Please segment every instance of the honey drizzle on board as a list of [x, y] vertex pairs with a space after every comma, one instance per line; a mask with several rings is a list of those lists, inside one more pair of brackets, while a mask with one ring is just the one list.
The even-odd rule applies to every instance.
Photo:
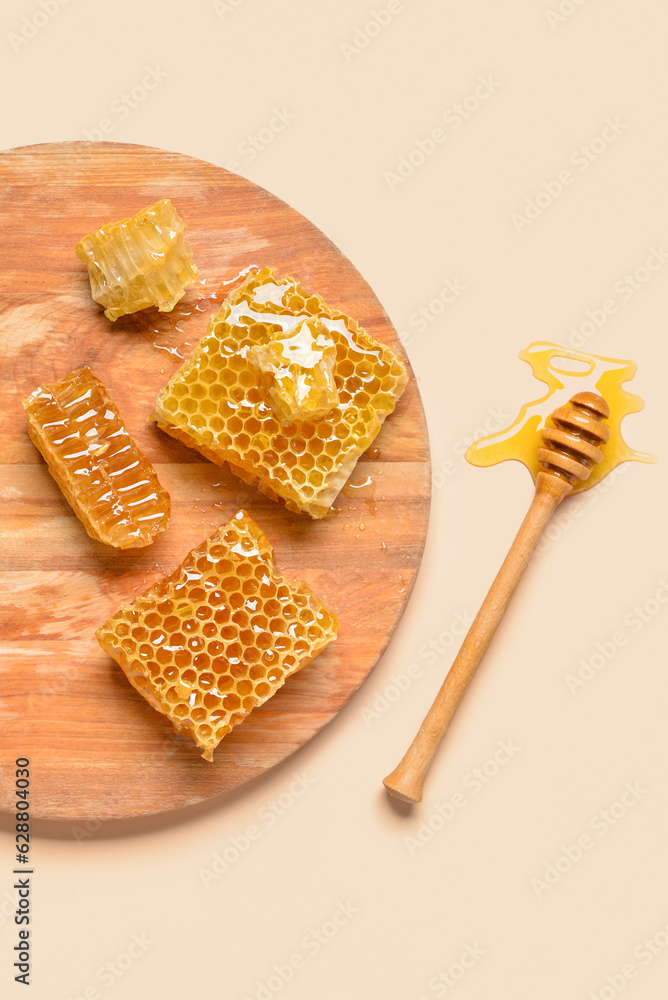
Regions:
[[[627, 461], [655, 462], [653, 455], [632, 449], [624, 441], [621, 430], [621, 422], [626, 415], [642, 410], [645, 404], [642, 398], [627, 391], [621, 387], [635, 376], [637, 365], [633, 361], [588, 354], [555, 343], [539, 341], [532, 343], [517, 356], [531, 365], [533, 376], [548, 386], [548, 393], [539, 399], [523, 405], [515, 421], [504, 430], [479, 439], [468, 448], [465, 457], [473, 466], [486, 467], [508, 460], [518, 460], [526, 466], [535, 481], [539, 468], [538, 451], [542, 444], [540, 432], [549, 422], [550, 415], [557, 407], [565, 405], [576, 392], [593, 389], [601, 394], [610, 408], [610, 416], [606, 423], [610, 430], [610, 441], [602, 447], [603, 460], [593, 468], [587, 480], [574, 486], [572, 495], [593, 487], [620, 464]], [[566, 370], [558, 365], [559, 359], [575, 363], [581, 370]]]
[[170, 312], [160, 312], [154, 307], [120, 317], [113, 324], [113, 330], [139, 333], [155, 350], [170, 355], [175, 361], [182, 362], [187, 358], [194, 345], [187, 340], [177, 345], [165, 339], [176, 333], [184, 336], [186, 332], [181, 324], [195, 314], [205, 314], [218, 307], [224, 300], [244, 279], [248, 274], [259, 269], [258, 265], [249, 265], [229, 279], [222, 281], [211, 291], [207, 291], [208, 279], [204, 277], [187, 289], [184, 296]]

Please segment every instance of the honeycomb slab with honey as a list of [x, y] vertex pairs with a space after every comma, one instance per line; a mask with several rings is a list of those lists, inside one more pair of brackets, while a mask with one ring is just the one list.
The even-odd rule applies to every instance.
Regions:
[[403, 391], [408, 377], [404, 364], [392, 350], [376, 341], [351, 318], [327, 305], [319, 295], [307, 291], [292, 277], [277, 277], [273, 269], [266, 268], [253, 273], [226, 299], [190, 358], [177, 371], [158, 396], [153, 416], [161, 428], [218, 464], [228, 463], [236, 474], [272, 498], [282, 497], [289, 509], [323, 518], [361, 455], [369, 447]]
[[184, 294], [187, 287], [195, 282], [198, 272], [192, 261], [192, 254], [184, 235], [185, 225], [168, 199], [163, 199], [128, 218], [105, 225], [82, 239], [75, 248], [76, 255], [87, 264], [93, 299], [104, 307], [106, 317], [113, 321], [122, 316], [153, 306], [162, 311], [171, 311]]
[[140, 451], [128, 432], [116, 407], [105, 388], [87, 366], [70, 373], [55, 383], [41, 385], [22, 402], [26, 410], [30, 437], [46, 461], [50, 472], [92, 539], [122, 549], [149, 545], [168, 525], [170, 512], [170, 496], [159, 482], [153, 466]]
[[337, 636], [338, 621], [304, 583], [289, 582], [276, 568], [272, 548], [259, 526], [243, 510], [188, 554], [177, 570], [151, 587], [129, 605], [123, 605], [95, 633], [103, 649], [119, 663], [129, 680], [155, 710], [167, 716], [177, 732], [190, 734], [209, 762], [219, 741], [278, 690], [289, 676], [302, 668]]

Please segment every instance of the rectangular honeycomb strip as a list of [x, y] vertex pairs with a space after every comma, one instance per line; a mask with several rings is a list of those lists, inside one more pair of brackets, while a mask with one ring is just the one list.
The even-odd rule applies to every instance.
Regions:
[[104, 307], [107, 318], [113, 321], [124, 315], [154, 306], [161, 311], [171, 311], [184, 294], [186, 288], [195, 282], [198, 272], [192, 261], [192, 254], [184, 235], [185, 225], [168, 199], [164, 199], [123, 220], [105, 225], [82, 239], [75, 248], [76, 255], [87, 264], [93, 299]]
[[[324, 517], [361, 455], [369, 446], [406, 386], [408, 375], [401, 359], [359, 327], [355, 321], [339, 311], [329, 308], [320, 296], [307, 291], [291, 277], [278, 278], [271, 268], [252, 273], [225, 301], [189, 359], [177, 371], [157, 397], [153, 416], [161, 428], [218, 464], [228, 463], [234, 472], [272, 498], [282, 497], [289, 509], [305, 512], [316, 518]], [[333, 371], [337, 402], [327, 413], [302, 420], [285, 420], [272, 402], [272, 387], [257, 362], [286, 331], [294, 331], [314, 317], [332, 340], [337, 351]]]
[[287, 677], [301, 669], [337, 636], [338, 622], [304, 583], [291, 583], [276, 569], [272, 548], [259, 526], [243, 510], [188, 554], [178, 570], [155, 584], [129, 605], [124, 605], [95, 632], [102, 648], [119, 663], [131, 683], [155, 710], [167, 716], [177, 732], [190, 734], [209, 762], [220, 740], [283, 685]]
[[116, 407], [105, 388], [87, 366], [69, 373], [56, 383], [42, 385], [23, 401], [27, 414], [30, 437], [46, 461], [50, 472], [88, 533], [93, 539], [121, 549], [147, 546], [168, 526], [170, 511], [170, 496], [159, 482], [153, 466], [139, 450], [128, 432]]

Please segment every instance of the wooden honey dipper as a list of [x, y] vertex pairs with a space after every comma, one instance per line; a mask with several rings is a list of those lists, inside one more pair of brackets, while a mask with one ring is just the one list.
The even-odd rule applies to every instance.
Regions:
[[609, 440], [610, 430], [600, 422], [609, 417], [609, 407], [600, 395], [590, 392], [580, 392], [571, 398], [568, 405], [555, 409], [551, 415], [553, 426], [546, 426], [541, 433], [545, 446], [539, 449], [538, 458], [542, 467], [537, 476], [534, 499], [503, 563], [419, 731], [399, 765], [384, 780], [384, 785], [391, 794], [406, 802], [420, 802], [426, 776], [436, 751], [504, 615], [532, 554], [551, 515], [564, 496], [570, 492], [577, 481], [586, 481], [593, 466], [604, 458], [599, 447]]

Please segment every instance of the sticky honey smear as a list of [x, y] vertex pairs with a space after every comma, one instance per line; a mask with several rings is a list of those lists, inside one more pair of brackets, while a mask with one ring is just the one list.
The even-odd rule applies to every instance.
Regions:
[[186, 288], [197, 280], [197, 269], [192, 262], [192, 254], [184, 235], [185, 225], [167, 198], [145, 208], [132, 217], [104, 225], [95, 232], [82, 238], [75, 248], [76, 255], [87, 265], [93, 299], [104, 307], [107, 318], [114, 321], [120, 317], [154, 306], [161, 312], [171, 311], [184, 294]]
[[645, 403], [639, 396], [626, 392], [621, 386], [634, 377], [638, 366], [632, 361], [588, 354], [548, 342], [534, 342], [517, 356], [530, 364], [534, 376], [549, 387], [546, 395], [523, 406], [514, 422], [505, 430], [475, 441], [466, 452], [466, 458], [473, 466], [486, 467], [508, 460], [518, 460], [528, 468], [535, 480], [539, 469], [538, 450], [541, 446], [540, 432], [555, 409], [566, 404], [576, 392], [595, 389], [608, 403], [610, 416], [606, 423], [610, 430], [610, 441], [602, 448], [604, 460], [593, 468], [588, 479], [573, 488], [572, 495], [581, 492], [597, 484], [617, 466], [625, 461], [655, 462], [654, 456], [630, 448], [622, 438], [621, 425], [624, 416], [643, 410]]
[[[407, 370], [399, 357], [360, 328], [355, 320], [334, 309], [291, 277], [277, 277], [273, 269], [265, 268], [251, 275], [226, 299], [188, 361], [182, 365], [159, 394], [152, 415], [159, 427], [216, 463], [228, 463], [235, 474], [271, 498], [281, 497], [289, 510], [306, 512], [315, 519], [324, 517], [364, 451], [370, 446], [407, 384]], [[319, 381], [288, 361], [297, 346], [322, 368]], [[328, 397], [325, 375], [330, 350], [335, 394]], [[272, 377], [271, 353], [279, 349], [285, 366]], [[285, 405], [276, 407], [277, 394]], [[303, 382], [303, 394], [295, 388]], [[307, 351], [302, 342], [307, 333]]]
[[176, 731], [190, 735], [209, 762], [218, 743], [255, 708], [273, 696], [289, 676], [303, 667], [337, 636], [338, 621], [304, 583], [289, 582], [275, 566], [272, 547], [257, 524], [244, 511], [239, 511], [234, 518], [190, 552], [176, 571], [155, 584], [128, 606], [124, 604], [95, 633], [103, 649], [120, 664], [129, 681], [154, 709], [168, 717]]

